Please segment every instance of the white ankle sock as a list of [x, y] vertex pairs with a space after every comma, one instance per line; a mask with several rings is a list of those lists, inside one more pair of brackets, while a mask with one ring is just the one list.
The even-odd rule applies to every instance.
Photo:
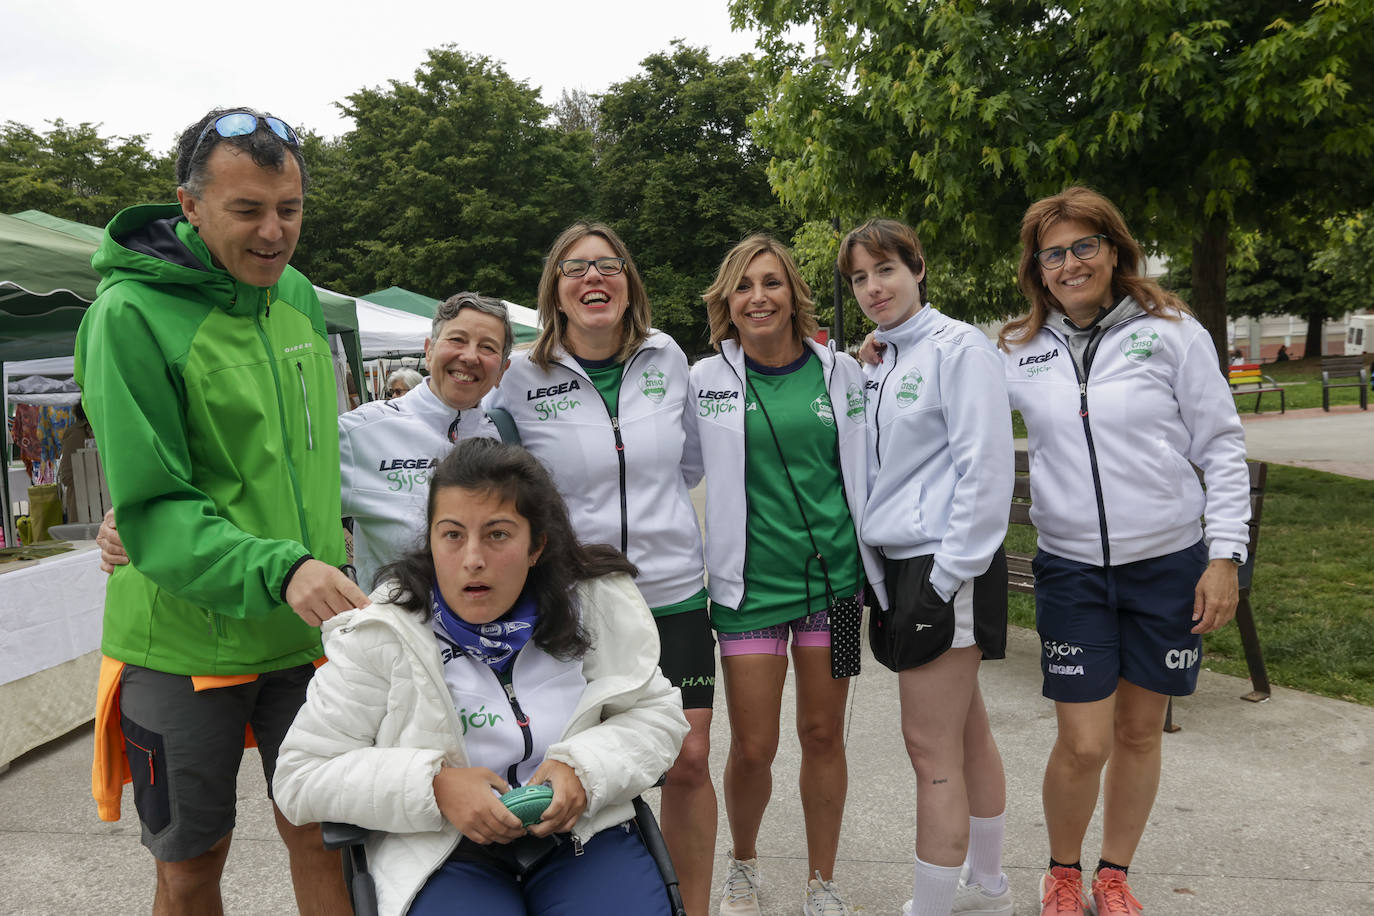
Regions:
[[1002, 856], [1005, 828], [1005, 812], [994, 817], [984, 818], [970, 816], [970, 834], [967, 859], [969, 870], [968, 884], [979, 884], [991, 894], [999, 894], [1005, 889], [1006, 881], [1002, 868]]
[[944, 867], [927, 863], [916, 857], [914, 865], [913, 894], [913, 903], [911, 916], [950, 916], [954, 898], [958, 888], [961, 866]]

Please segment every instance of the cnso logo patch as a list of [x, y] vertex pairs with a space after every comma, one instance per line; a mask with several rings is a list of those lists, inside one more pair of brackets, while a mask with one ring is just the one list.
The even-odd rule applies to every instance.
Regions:
[[905, 408], [915, 404], [919, 399], [924, 382], [923, 376], [918, 367], [914, 367], [901, 378], [895, 398], [898, 408]]
[[828, 427], [833, 427], [835, 423], [832, 405], [827, 394], [822, 394], [811, 402], [810, 406], [812, 411], [823, 424]]
[[851, 383], [846, 390], [846, 415], [851, 421], [861, 422], [864, 414], [864, 394], [857, 383]]
[[638, 386], [643, 395], [655, 404], [661, 403], [666, 395], [667, 385], [665, 374], [651, 364], [642, 375], [639, 381]]
[[1122, 341], [1120, 348], [1122, 353], [1129, 359], [1136, 362], [1143, 362], [1162, 350], [1164, 346], [1163, 342], [1156, 332], [1149, 328], [1144, 328], [1139, 331], [1132, 333]]

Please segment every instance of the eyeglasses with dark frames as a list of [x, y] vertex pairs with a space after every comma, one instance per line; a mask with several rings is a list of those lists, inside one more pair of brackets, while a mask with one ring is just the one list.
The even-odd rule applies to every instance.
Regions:
[[600, 276], [614, 276], [622, 273], [626, 262], [624, 258], [616, 257], [602, 257], [594, 259], [583, 259], [577, 258], [560, 260], [557, 265], [559, 271], [564, 277], [577, 278], [584, 276], [591, 267], [595, 267]]
[[1104, 240], [1109, 240], [1108, 236], [1099, 233], [1081, 238], [1073, 242], [1068, 246], [1054, 246], [1035, 251], [1033, 257], [1041, 267], [1047, 270], [1055, 270], [1065, 265], [1069, 251], [1080, 261], [1087, 261], [1097, 256]]

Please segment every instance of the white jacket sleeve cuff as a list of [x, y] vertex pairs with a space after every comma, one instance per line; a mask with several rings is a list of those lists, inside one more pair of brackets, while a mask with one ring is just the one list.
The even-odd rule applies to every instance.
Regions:
[[950, 602], [964, 582], [945, 571], [936, 560], [930, 575], [930, 583], [939, 596], [946, 602]]

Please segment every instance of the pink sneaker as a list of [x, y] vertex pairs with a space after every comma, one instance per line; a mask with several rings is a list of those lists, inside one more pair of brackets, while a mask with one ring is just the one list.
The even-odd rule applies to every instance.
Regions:
[[1114, 868], [1102, 868], [1096, 873], [1091, 886], [1093, 903], [1099, 916], [1143, 916], [1143, 906], [1132, 894], [1126, 879], [1126, 873]]
[[1045, 873], [1041, 878], [1040, 887], [1042, 906], [1041, 916], [1084, 916], [1087, 901], [1083, 893], [1082, 870], [1063, 866], [1056, 866]]

